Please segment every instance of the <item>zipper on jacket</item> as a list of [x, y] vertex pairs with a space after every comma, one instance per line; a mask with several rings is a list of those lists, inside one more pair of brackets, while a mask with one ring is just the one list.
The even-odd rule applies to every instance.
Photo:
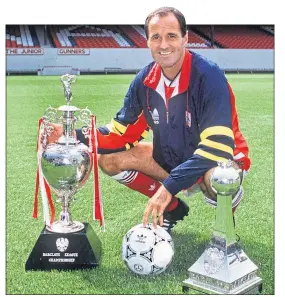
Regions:
[[168, 104], [168, 100], [166, 100], [166, 119], [167, 125], [169, 122], [169, 117]]

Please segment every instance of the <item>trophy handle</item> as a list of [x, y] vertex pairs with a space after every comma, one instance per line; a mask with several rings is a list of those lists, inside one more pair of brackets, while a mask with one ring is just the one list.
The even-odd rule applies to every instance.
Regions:
[[90, 132], [90, 131], [92, 127], [91, 116], [92, 114], [90, 110], [89, 110], [87, 106], [85, 109], [81, 109], [79, 113], [78, 120], [83, 124], [82, 129], [82, 133], [86, 139], [87, 137], [88, 139]]

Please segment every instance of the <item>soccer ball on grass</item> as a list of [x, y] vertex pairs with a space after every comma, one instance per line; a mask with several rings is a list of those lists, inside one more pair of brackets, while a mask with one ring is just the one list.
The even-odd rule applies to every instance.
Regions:
[[166, 230], [159, 226], [154, 229], [153, 224], [148, 224], [145, 228], [142, 223], [130, 229], [125, 235], [123, 239], [122, 250], [122, 258], [128, 268], [134, 273], [142, 275], [156, 275], [166, 270], [169, 266], [173, 258], [174, 252], [174, 246], [172, 238]]

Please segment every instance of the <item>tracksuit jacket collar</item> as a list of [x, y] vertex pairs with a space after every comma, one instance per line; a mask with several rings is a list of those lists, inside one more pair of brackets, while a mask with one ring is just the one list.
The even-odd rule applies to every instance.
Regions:
[[[180, 78], [179, 81], [178, 94], [182, 93], [186, 91], [190, 83], [191, 71], [192, 59], [192, 55], [189, 51], [185, 49], [185, 54], [181, 70]], [[155, 63], [154, 64], [148, 75], [144, 80], [144, 85], [155, 90], [157, 89], [162, 73], [161, 67], [159, 64]]]

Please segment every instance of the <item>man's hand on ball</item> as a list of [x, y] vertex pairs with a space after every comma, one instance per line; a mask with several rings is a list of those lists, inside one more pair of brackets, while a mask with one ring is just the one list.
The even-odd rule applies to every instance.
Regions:
[[148, 224], [148, 218], [151, 214], [152, 216], [154, 229], [157, 225], [157, 220], [159, 223], [161, 227], [163, 224], [163, 214], [165, 209], [171, 201], [172, 197], [171, 193], [169, 193], [167, 189], [162, 185], [154, 195], [149, 200], [143, 216], [143, 224], [146, 225]]

